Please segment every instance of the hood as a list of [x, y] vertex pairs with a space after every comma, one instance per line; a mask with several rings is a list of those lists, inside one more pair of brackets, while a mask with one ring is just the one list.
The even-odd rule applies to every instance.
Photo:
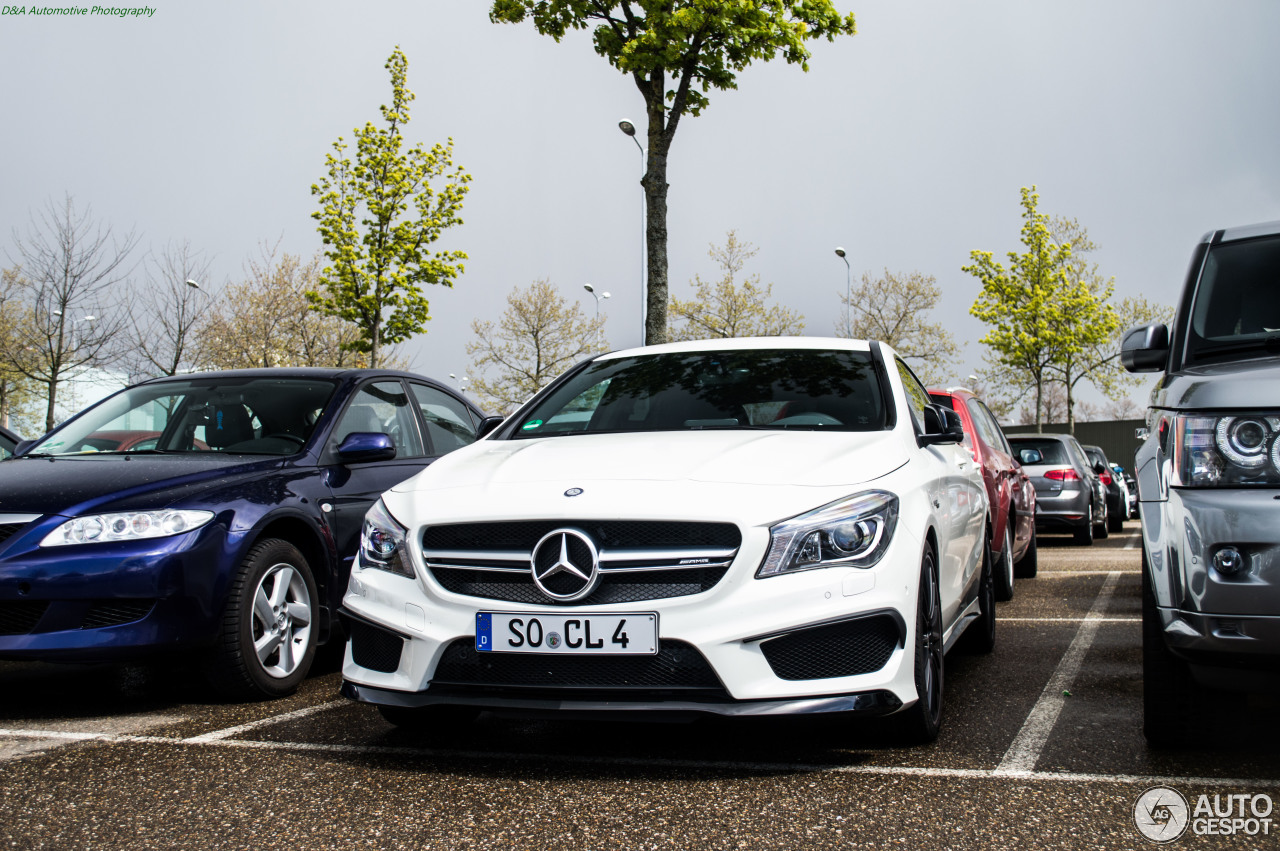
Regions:
[[0, 462], [0, 514], [79, 514], [102, 510], [129, 510], [163, 508], [182, 496], [201, 489], [213, 480], [224, 485], [229, 476], [281, 466], [282, 458], [256, 456], [248, 461], [242, 456], [229, 456], [211, 452], [176, 455], [87, 454], [55, 457], [19, 457]]
[[[580, 435], [522, 440], [482, 441], [446, 456], [421, 473], [395, 487], [386, 497], [393, 514], [422, 518], [447, 516], [461, 520], [506, 517], [616, 516], [665, 518], [695, 516], [737, 521], [770, 522], [854, 493], [905, 464], [909, 455], [896, 432], [843, 432], [728, 430]], [[581, 495], [567, 496], [571, 489], [581, 489]]]
[[1183, 410], [1192, 410], [1280, 408], [1280, 357], [1267, 357], [1247, 360], [1201, 365], [1168, 375], [1162, 380], [1155, 404], [1159, 407]]

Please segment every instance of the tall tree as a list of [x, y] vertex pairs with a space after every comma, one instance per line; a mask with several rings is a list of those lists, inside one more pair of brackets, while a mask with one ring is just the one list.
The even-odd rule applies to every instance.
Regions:
[[1039, 198], [1034, 186], [1022, 189], [1023, 222], [1021, 237], [1025, 252], [1008, 252], [1009, 267], [995, 261], [991, 251], [971, 250], [971, 264], [961, 269], [981, 280], [982, 290], [969, 312], [991, 328], [980, 341], [990, 349], [994, 363], [1024, 373], [1035, 396], [1035, 426], [1041, 426], [1045, 387], [1054, 377], [1052, 369], [1068, 355], [1080, 352], [1082, 319], [1096, 300], [1084, 285], [1069, 285], [1067, 265], [1071, 257], [1071, 245], [1054, 243], [1050, 233], [1048, 216], [1038, 211]]
[[595, 352], [608, 350], [607, 343], [601, 336], [603, 319], [589, 318], [575, 301], [572, 305], [547, 279], [534, 281], [527, 289], [514, 288], [507, 296], [507, 308], [497, 322], [476, 319], [471, 324], [475, 339], [467, 344], [467, 353], [472, 356], [472, 389], [491, 410], [510, 412], [575, 362]]
[[210, 262], [201, 252], [193, 250], [189, 242], [168, 244], [159, 254], [149, 256], [146, 263], [143, 285], [130, 303], [128, 332], [123, 337], [129, 342], [124, 357], [132, 375], [171, 375], [197, 368], [202, 361], [200, 325], [207, 319], [213, 306], [213, 297], [207, 287]]
[[285, 253], [277, 257], [276, 249], [263, 246], [258, 257], [246, 260], [243, 279], [225, 288], [206, 320], [197, 327], [198, 339], [192, 343], [201, 353], [200, 367], [213, 369], [296, 366], [325, 366], [350, 367], [367, 365], [367, 355], [352, 351], [349, 344], [356, 338], [356, 330], [349, 324], [309, 309], [307, 293], [316, 287], [321, 263], [319, 256], [307, 260]]
[[10, 341], [0, 341], [0, 358], [43, 389], [46, 400], [44, 423], [46, 432], [56, 424], [59, 387], [70, 377], [86, 369], [103, 368], [117, 357], [114, 345], [125, 326], [125, 318], [116, 307], [132, 269], [130, 258], [138, 242], [132, 231], [117, 239], [110, 226], [95, 222], [90, 208], [78, 213], [69, 194], [60, 205], [50, 201], [38, 217], [33, 216], [26, 238], [13, 234], [17, 250], [19, 299], [29, 308], [29, 320]]
[[371, 122], [355, 130], [356, 149], [354, 162], [345, 155], [347, 146], [341, 136], [326, 157], [328, 175], [310, 188], [322, 207], [314, 213], [329, 263], [320, 277], [320, 288], [307, 293], [312, 304], [325, 313], [355, 325], [359, 335], [346, 344], [349, 350], [367, 353], [370, 366], [381, 366], [381, 347], [398, 343], [424, 331], [431, 314], [422, 285], [435, 284], [451, 287], [467, 256], [463, 251], [429, 250], [447, 228], [462, 224], [460, 213], [471, 176], [453, 165], [453, 141], [426, 149], [419, 142], [406, 150], [401, 128], [410, 122], [409, 106], [415, 97], [406, 85], [408, 60], [398, 46], [386, 62], [392, 85], [391, 105], [380, 106], [385, 127], [377, 127]]
[[952, 333], [942, 324], [928, 321], [931, 313], [938, 306], [942, 294], [934, 277], [917, 272], [895, 273], [886, 268], [882, 277], [874, 279], [868, 272], [862, 275], [859, 286], [847, 296], [841, 294], [846, 319], [836, 328], [837, 335], [885, 341], [910, 362], [921, 380], [932, 387], [953, 378], [952, 368], [960, 349]]
[[489, 18], [496, 23], [518, 23], [530, 18], [538, 32], [560, 41], [568, 31], [592, 29], [595, 50], [620, 72], [631, 76], [644, 100], [647, 122], [646, 170], [642, 182], [646, 200], [647, 267], [648, 284], [645, 329], [645, 343], [665, 343], [668, 299], [667, 208], [667, 170], [669, 153], [678, 125], [686, 113], [697, 117], [709, 103], [707, 92], [737, 88], [737, 74], [756, 61], [766, 62], [778, 57], [807, 71], [808, 40], [856, 33], [854, 15], [841, 16], [830, 0], [714, 0], [671, 0], [661, 3], [644, 0], [493, 0]]
[[[24, 286], [18, 270], [14, 268], [0, 271], [0, 352], [11, 352], [21, 357], [26, 355], [22, 347], [16, 344], [32, 321], [30, 309], [22, 300]], [[0, 425], [10, 427], [19, 413], [24, 412], [27, 406], [35, 400], [34, 386], [23, 370], [0, 356]]]
[[711, 246], [708, 253], [723, 271], [722, 277], [712, 283], [694, 275], [694, 297], [688, 302], [673, 298], [670, 304], [670, 315], [676, 324], [671, 330], [670, 340], [681, 340], [801, 334], [804, 328], [803, 316], [780, 305], [769, 306], [767, 302], [772, 296], [772, 284], [761, 286], [758, 273], [737, 284], [735, 280], [745, 267], [746, 261], [759, 252], [755, 245], [738, 241], [735, 231], [728, 231], [724, 247]]

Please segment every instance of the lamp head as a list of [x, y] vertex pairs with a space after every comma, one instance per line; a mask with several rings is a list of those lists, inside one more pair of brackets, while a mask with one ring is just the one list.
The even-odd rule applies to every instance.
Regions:
[[192, 279], [188, 278], [185, 282], [186, 285], [194, 289], [200, 289], [200, 286], [198, 282]]
[[589, 293], [595, 294], [592, 285], [588, 284], [584, 284], [584, 289]]
[[841, 247], [836, 247], [835, 252], [838, 257], [845, 258], [846, 254], [845, 250]]
[[634, 137], [636, 134], [636, 127], [628, 120], [624, 119], [619, 122], [618, 125], [622, 132], [630, 137]]

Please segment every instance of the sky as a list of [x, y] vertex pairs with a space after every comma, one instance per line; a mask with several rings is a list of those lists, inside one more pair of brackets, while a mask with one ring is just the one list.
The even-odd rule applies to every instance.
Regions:
[[[984, 326], [967, 313], [981, 286], [962, 270], [972, 250], [1019, 250], [1020, 187], [1036, 185], [1042, 212], [1078, 219], [1099, 248], [1092, 258], [1125, 294], [1173, 305], [1195, 241], [1215, 228], [1280, 219], [1280, 62], [1275, 51], [1280, 5], [1276, 0], [1077, 0], [1071, 4], [1029, 0], [836, 0], [837, 9], [857, 15], [858, 35], [814, 44], [809, 73], [778, 60], [741, 72], [736, 91], [712, 92], [709, 109], [679, 125], [669, 163], [669, 274], [673, 295], [688, 298], [693, 276], [718, 277], [707, 250], [730, 230], [759, 249], [746, 271], [773, 285], [774, 298], [805, 316], [807, 334], [830, 335], [839, 321], [847, 270], [833, 248], [845, 247], [854, 275], [917, 271], [935, 277], [944, 295], [935, 316], [965, 345], [953, 374], [962, 379], [982, 364]], [[264, 242], [301, 256], [320, 250], [311, 191], [334, 141], [372, 120], [391, 95], [385, 60], [398, 44], [409, 58], [408, 86], [416, 95], [406, 138], [427, 145], [453, 138], [455, 161], [473, 176], [460, 227], [448, 231], [437, 246], [469, 253], [455, 288], [429, 288], [433, 320], [403, 351], [416, 370], [441, 379], [468, 374], [472, 321], [498, 318], [511, 290], [547, 278], [591, 315], [597, 306], [583, 284], [608, 292], [606, 336], [615, 349], [639, 344], [641, 328], [642, 206], [640, 150], [616, 126], [625, 117], [643, 127], [642, 100], [633, 83], [597, 56], [583, 32], [557, 43], [529, 25], [491, 25], [483, 0], [377, 0], [362, 4], [312, 0], [152, 0], [145, 18], [0, 16], [0, 262], [12, 263], [15, 236], [28, 232], [32, 214], [67, 195], [119, 232], [135, 229], [145, 249], [185, 240], [211, 258], [210, 289], [236, 280]]]

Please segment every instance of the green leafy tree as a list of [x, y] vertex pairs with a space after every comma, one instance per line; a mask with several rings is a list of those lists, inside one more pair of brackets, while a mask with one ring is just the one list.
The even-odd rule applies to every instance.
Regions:
[[460, 211], [471, 177], [461, 167], [453, 168], [453, 141], [427, 149], [420, 144], [407, 148], [401, 130], [410, 120], [409, 106], [415, 95], [406, 87], [407, 59], [398, 46], [385, 64], [392, 83], [392, 104], [379, 107], [386, 126], [378, 127], [371, 122], [355, 130], [356, 149], [354, 161], [345, 155], [347, 147], [341, 136], [325, 159], [329, 175], [310, 188], [322, 207], [314, 213], [329, 262], [320, 278], [321, 289], [308, 292], [310, 303], [320, 311], [355, 325], [359, 333], [347, 349], [368, 354], [370, 366], [381, 366], [381, 350], [423, 332], [430, 318], [429, 303], [422, 291], [423, 284], [451, 286], [463, 269], [464, 251], [429, 251], [447, 228], [461, 224]]
[[1034, 187], [1021, 189], [1024, 222], [1020, 233], [1025, 252], [1008, 252], [1009, 267], [995, 260], [991, 251], [971, 251], [971, 264], [961, 268], [981, 281], [983, 289], [969, 312], [991, 328], [980, 341], [990, 349], [994, 364], [1022, 373], [1035, 396], [1035, 426], [1041, 426], [1045, 388], [1056, 376], [1055, 367], [1079, 353], [1094, 340], [1110, 333], [1110, 328], [1100, 321], [1098, 301], [1085, 284], [1071, 279], [1069, 270], [1072, 254], [1070, 243], [1055, 243], [1051, 236], [1048, 217], [1038, 211], [1039, 197]]
[[841, 16], [830, 0], [675, 0], [661, 3], [644, 0], [493, 0], [489, 18], [496, 23], [518, 23], [530, 18], [537, 31], [558, 41], [572, 30], [592, 29], [595, 51], [619, 71], [630, 76], [644, 99], [647, 122], [646, 170], [642, 182], [646, 200], [647, 269], [648, 285], [644, 341], [651, 344], [665, 342], [668, 298], [667, 170], [669, 153], [679, 123], [686, 114], [697, 116], [709, 104], [708, 92], [737, 88], [737, 74], [755, 62], [780, 58], [807, 71], [808, 40], [856, 33], [854, 15]]
[[534, 281], [527, 289], [514, 288], [507, 296], [507, 308], [497, 322], [475, 319], [471, 326], [476, 339], [467, 344], [467, 352], [473, 359], [471, 389], [491, 411], [510, 412], [574, 363], [588, 355], [609, 348], [601, 335], [604, 318], [589, 318], [577, 303], [570, 304], [548, 280]]
[[723, 276], [715, 282], [707, 282], [696, 276], [693, 282], [695, 293], [690, 301], [670, 300], [670, 315], [676, 323], [671, 330], [671, 340], [684, 340], [802, 334], [804, 327], [803, 316], [780, 305], [771, 306], [766, 303], [772, 296], [772, 284], [761, 286], [759, 275], [752, 275], [739, 285], [735, 281], [749, 259], [759, 252], [752, 244], [738, 241], [735, 231], [728, 231], [724, 247], [711, 246], [708, 253], [724, 272]]
[[917, 272], [895, 273], [885, 268], [883, 277], [873, 278], [868, 272], [862, 275], [859, 286], [847, 296], [840, 295], [845, 311], [845, 319], [836, 330], [837, 335], [859, 339], [872, 339], [886, 342], [911, 363], [918, 376], [930, 387], [948, 382], [960, 348], [951, 332], [941, 324], [928, 321], [931, 312], [938, 306], [942, 294], [934, 277]]

